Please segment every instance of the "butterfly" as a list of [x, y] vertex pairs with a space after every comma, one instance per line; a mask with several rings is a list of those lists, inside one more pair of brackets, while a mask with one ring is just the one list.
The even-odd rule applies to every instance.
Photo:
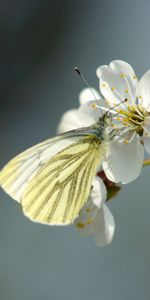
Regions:
[[73, 130], [49, 139], [32, 147], [18, 155], [5, 165], [0, 174], [0, 185], [10, 196], [21, 204], [24, 214], [33, 221], [46, 224], [55, 225], [64, 225], [72, 223], [78, 216], [82, 208], [88, 199], [91, 190], [92, 180], [96, 173], [98, 167], [106, 156], [109, 147], [109, 143], [114, 134], [113, 130], [108, 133], [107, 129], [111, 121], [110, 115], [106, 112], [97, 122], [89, 127]]

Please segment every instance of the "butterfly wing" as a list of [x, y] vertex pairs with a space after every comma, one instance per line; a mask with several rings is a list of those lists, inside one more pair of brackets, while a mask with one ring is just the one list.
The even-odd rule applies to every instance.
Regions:
[[0, 183], [4, 190], [11, 196], [22, 204], [24, 214], [32, 220], [38, 222], [48, 224], [67, 224], [72, 223], [74, 219], [78, 216], [80, 210], [88, 198], [90, 191], [92, 179], [96, 172], [96, 169], [105, 154], [104, 148], [100, 140], [96, 134], [91, 133], [91, 129], [80, 129], [59, 136], [53, 139], [50, 139], [42, 143], [27, 150], [10, 161], [3, 169], [0, 174]]
[[86, 128], [79, 130], [75, 130], [68, 132], [47, 140], [34, 146], [30, 148], [18, 155], [14, 158], [1, 170], [0, 175], [0, 184], [3, 189], [14, 199], [19, 202], [20, 202], [23, 193], [25, 189], [29, 182], [35, 175], [41, 167], [47, 161], [58, 152], [67, 146], [75, 142], [81, 137], [87, 134]]
[[88, 136], [81, 139], [77, 142], [67, 147], [48, 160], [39, 170], [30, 182], [22, 197], [22, 205], [25, 215], [34, 221], [42, 223], [59, 225], [72, 223], [79, 213], [82, 207], [87, 200], [90, 193], [92, 179], [96, 172], [97, 166], [102, 159], [104, 153], [101, 147], [100, 139], [93, 135], [94, 136]]

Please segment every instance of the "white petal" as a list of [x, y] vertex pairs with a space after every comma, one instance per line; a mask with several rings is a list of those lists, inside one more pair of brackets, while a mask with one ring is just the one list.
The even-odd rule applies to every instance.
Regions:
[[149, 155], [150, 153], [150, 136], [148, 137], [144, 137], [144, 145], [145, 149]]
[[135, 74], [131, 66], [125, 62], [117, 60], [112, 62], [111, 62], [109, 66], [105, 65], [98, 68], [97, 71], [97, 76], [99, 77], [100, 81], [100, 88], [101, 92], [106, 99], [110, 101], [110, 106], [112, 106], [119, 103], [127, 98], [128, 99], [130, 103], [134, 104], [136, 100], [138, 86], [138, 82], [136, 78]]
[[74, 129], [82, 127], [81, 125], [81, 121], [78, 115], [78, 109], [74, 109], [69, 111], [68, 111], [65, 113], [63, 115], [58, 126], [58, 133], [66, 132]]
[[115, 140], [110, 143], [110, 152], [108, 156], [108, 159], [103, 163], [103, 167], [107, 177], [112, 181], [115, 182], [120, 182], [124, 184], [128, 183], [132, 181], [138, 177], [141, 171], [142, 166], [144, 157], [144, 152], [143, 147], [140, 142], [140, 137], [136, 134], [134, 138], [129, 144], [127, 144], [123, 142], [119, 143], [119, 142]]
[[94, 231], [93, 225], [93, 221], [91, 222], [94, 218], [96, 214], [97, 208], [92, 202], [91, 197], [89, 197], [89, 199], [85, 204], [83, 208], [82, 208], [78, 217], [75, 221], [74, 224], [76, 227], [78, 231], [81, 236], [87, 236], [93, 234], [93, 229]]
[[93, 100], [100, 100], [101, 98], [100, 93], [99, 95], [98, 91], [91, 87], [90, 88], [86, 88], [81, 91], [79, 95], [79, 101], [81, 105], [85, 104], [90, 101]]
[[145, 108], [146, 110], [150, 112], [150, 70], [148, 70], [142, 77], [140, 80], [139, 84], [140, 88], [140, 92], [142, 97], [142, 99], [139, 99], [141, 103]]
[[102, 101], [89, 101], [89, 102], [81, 106], [80, 107], [78, 112], [78, 116], [80, 120], [82, 120], [83, 125], [84, 123], [84, 127], [87, 126], [89, 126], [98, 121], [98, 119], [102, 116], [102, 112], [100, 108], [101, 102]]
[[[116, 61], [112, 61], [110, 64], [110, 67], [115, 71], [122, 72], [128, 76], [128, 79], [132, 81], [134, 79], [135, 82], [137, 82], [137, 77], [136, 79], [135, 73], [133, 69], [130, 64], [127, 63], [121, 60], [114, 60]], [[136, 87], [136, 84], [135, 85]]]
[[[75, 226], [77, 227], [78, 231], [78, 233], [82, 236], [89, 236], [93, 234], [93, 229], [94, 231], [93, 227], [93, 223], [92, 223], [90, 224], [89, 224], [83, 227], [79, 227]], [[80, 220], [78, 220], [78, 225], [80, 222]], [[81, 223], [82, 225], [82, 220]], [[76, 225], [76, 223], [74, 224]]]
[[113, 238], [115, 229], [115, 224], [114, 219], [108, 207], [104, 204], [101, 209], [98, 210], [96, 217], [95, 216], [93, 227], [94, 225], [94, 238], [96, 245], [102, 247], [108, 245], [106, 244], [110, 244]]
[[105, 186], [102, 180], [103, 179], [101, 179], [97, 176], [95, 176], [92, 182], [92, 188], [93, 186], [91, 193], [91, 197], [93, 204], [99, 208], [100, 208], [106, 199], [107, 195], [107, 191]]
[[150, 154], [150, 117], [148, 117], [144, 123], [144, 146], [146, 151]]

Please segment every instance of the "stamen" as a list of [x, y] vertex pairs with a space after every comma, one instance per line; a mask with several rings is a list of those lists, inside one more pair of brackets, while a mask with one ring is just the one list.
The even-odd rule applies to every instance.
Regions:
[[[124, 127], [122, 128], [125, 129], [119, 132], [119, 137], [124, 135], [126, 133], [132, 130], [131, 128], [126, 128], [128, 127], [124, 128]], [[120, 142], [124, 141], [124, 136], [120, 141], [122, 141]]]
[[125, 78], [125, 82], [127, 86], [127, 89], [125, 89], [129, 91], [126, 93], [130, 93], [128, 94], [132, 95], [132, 92], [131, 87], [127, 78], [125, 76], [124, 80]]
[[81, 222], [78, 222], [76, 225], [76, 227], [80, 228], [84, 228], [85, 226], [85, 224]]
[[139, 117], [141, 116], [141, 119], [143, 119], [143, 114], [142, 113], [138, 108], [138, 106], [135, 107], [135, 108], [137, 112], [140, 116]]
[[133, 133], [130, 139], [128, 139], [128, 143], [131, 143], [133, 140], [136, 134], [136, 132], [134, 130]]
[[114, 124], [110, 125], [114, 127], [113, 128], [117, 131], [121, 131], [120, 130], [124, 129], [124, 125], [119, 125], [121, 124], [117, 125], [119, 124], [116, 125]]
[[[116, 89], [112, 87], [111, 90], [114, 91], [115, 94], [117, 95], [118, 99], [121, 99], [120, 103], [117, 104], [123, 105], [123, 101], [125, 100], [122, 96]], [[122, 103], [121, 104], [121, 102], [122, 102]]]
[[91, 106], [94, 108], [98, 107], [97, 106], [94, 102]]
[[131, 117], [129, 121], [130, 122], [134, 123], [137, 127], [137, 125], [141, 126], [141, 122], [137, 120], [135, 120]]
[[124, 72], [123, 74], [122, 72], [120, 76], [122, 77], [120, 78], [122, 78], [126, 77], [125, 76]]
[[86, 225], [90, 225], [93, 221], [93, 219], [88, 219], [86, 223], [88, 224]]
[[124, 138], [124, 142], [125, 144], [129, 144], [129, 140], [125, 139]]

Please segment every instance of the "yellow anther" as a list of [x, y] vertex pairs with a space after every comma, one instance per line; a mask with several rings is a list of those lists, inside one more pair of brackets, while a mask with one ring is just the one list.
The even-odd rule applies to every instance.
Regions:
[[142, 99], [144, 98], [140, 95], [139, 98]]
[[128, 120], [129, 119], [124, 117], [122, 120], [124, 121], [122, 122], [127, 122]]
[[128, 93], [129, 92], [126, 88], [125, 92]]
[[102, 87], [106, 87], [106, 84], [104, 83], [103, 82]]
[[136, 74], [135, 76], [134, 74], [133, 79], [137, 79]]
[[92, 223], [92, 219], [88, 219], [87, 222], [88, 226], [89, 225]]
[[124, 139], [124, 143], [127, 144], [129, 144], [129, 141], [126, 139]]
[[87, 208], [86, 211], [88, 213], [92, 210], [89, 208]]
[[85, 226], [85, 224], [81, 222], [79, 222], [75, 225], [79, 228], [84, 228]]
[[121, 109], [119, 110], [120, 114], [124, 114], [124, 110]]
[[94, 102], [91, 106], [91, 107], [96, 108], [96, 104]]
[[113, 87], [110, 89], [113, 91], [116, 89]]
[[123, 74], [122, 72], [120, 76], [122, 77], [120, 78], [122, 78], [126, 77], [125, 76], [124, 72]]

